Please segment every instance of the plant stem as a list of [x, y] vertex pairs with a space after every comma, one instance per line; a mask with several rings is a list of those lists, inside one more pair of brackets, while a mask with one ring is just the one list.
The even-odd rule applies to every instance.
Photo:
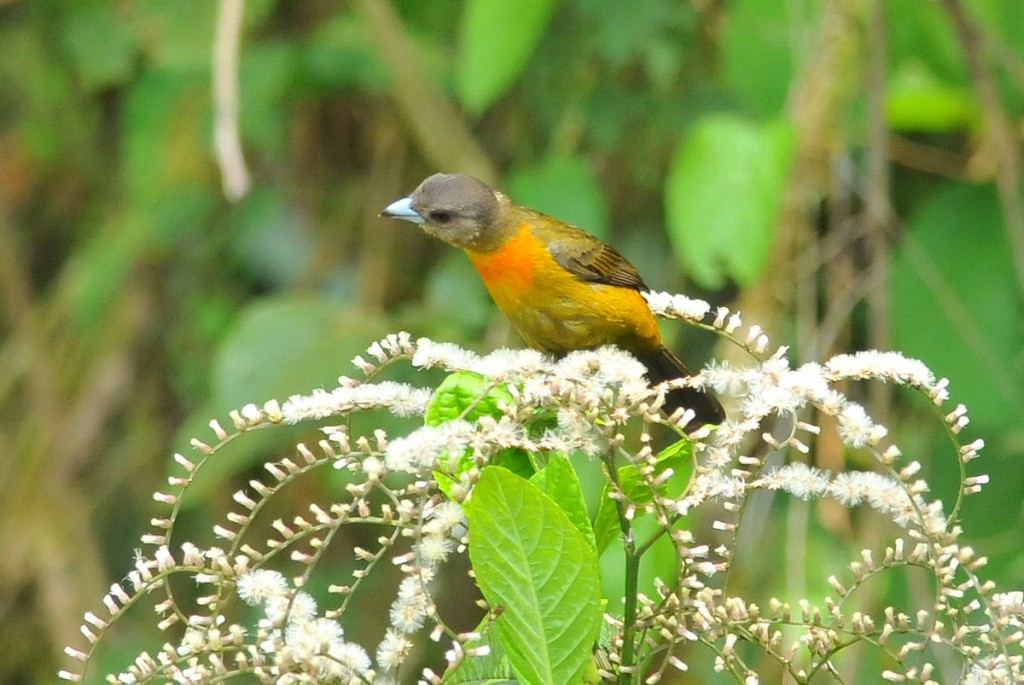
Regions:
[[636, 667], [634, 650], [640, 558], [632, 538], [632, 530], [624, 530], [624, 536], [626, 556], [624, 599], [623, 634], [623, 643], [621, 655], [620, 672], [618, 680], [619, 685], [628, 685], [635, 680], [638, 673]]
[[[627, 503], [617, 499], [616, 504], [623, 541], [625, 556], [625, 575], [622, 650], [620, 655], [618, 685], [629, 685], [634, 682], [637, 674], [635, 648], [635, 629], [637, 610], [637, 598], [639, 587], [639, 569], [642, 552], [638, 551], [630, 519], [627, 515]], [[613, 456], [609, 455], [603, 460], [610, 481], [621, 494], [622, 490]]]

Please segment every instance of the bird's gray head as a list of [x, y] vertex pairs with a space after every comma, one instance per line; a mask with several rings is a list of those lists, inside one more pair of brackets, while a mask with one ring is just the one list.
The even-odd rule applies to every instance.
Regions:
[[381, 215], [407, 220], [419, 224], [424, 231], [454, 246], [470, 249], [484, 249], [491, 241], [493, 232], [498, 224], [504, 197], [479, 180], [469, 175], [437, 173], [425, 179], [412, 194], [391, 204], [382, 211]]

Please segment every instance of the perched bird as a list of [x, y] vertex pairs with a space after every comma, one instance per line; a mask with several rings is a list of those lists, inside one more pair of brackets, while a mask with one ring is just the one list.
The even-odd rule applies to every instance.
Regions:
[[[583, 230], [516, 203], [470, 175], [440, 173], [427, 177], [411, 195], [386, 206], [381, 215], [416, 222], [426, 233], [465, 251], [497, 305], [530, 347], [558, 355], [612, 343], [632, 353], [645, 365], [651, 383], [692, 375], [681, 361], [665, 347], [657, 323], [640, 291], [649, 290], [634, 267], [613, 248]], [[680, 406], [693, 410], [696, 415], [687, 428], [720, 423], [726, 418], [720, 403], [708, 392], [694, 388], [683, 388], [669, 392], [665, 408], [670, 413]]]

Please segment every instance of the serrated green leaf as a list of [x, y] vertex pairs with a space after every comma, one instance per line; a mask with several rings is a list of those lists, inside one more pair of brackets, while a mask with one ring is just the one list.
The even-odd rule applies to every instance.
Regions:
[[[434, 426], [460, 417], [467, 421], [473, 421], [483, 416], [497, 417], [501, 415], [500, 404], [512, 404], [512, 397], [504, 386], [494, 386], [482, 375], [467, 370], [449, 374], [435, 392], [425, 412], [425, 425]], [[525, 478], [529, 478], [535, 471], [530, 453], [518, 448], [508, 448], [495, 453], [490, 460], [491, 465], [503, 467]], [[457, 481], [460, 475], [476, 465], [472, 459], [472, 451], [468, 449], [459, 456], [448, 475]], [[443, 465], [449, 462], [449, 458], [443, 457], [439, 460]], [[445, 492], [450, 494], [450, 486]]]
[[443, 381], [434, 394], [425, 413], [425, 425], [434, 426], [460, 417], [470, 422], [484, 415], [497, 417], [501, 414], [499, 404], [512, 404], [512, 399], [507, 389], [502, 386], [494, 386], [480, 374], [468, 371], [460, 371], [451, 374]]
[[557, 504], [527, 481], [506, 470], [493, 467], [484, 469], [468, 503], [470, 558], [480, 589], [491, 606], [503, 609], [493, 625], [519, 680], [538, 685], [562, 685], [578, 681], [587, 665], [601, 625], [600, 585], [597, 560], [593, 549]]
[[450, 499], [456, 499], [453, 494], [454, 488], [459, 482], [457, 479], [445, 472], [436, 470], [432, 472], [432, 474], [440, 490]]
[[508, 448], [498, 452], [490, 457], [489, 464], [491, 465], [505, 468], [519, 476], [528, 479], [535, 475], [536, 471], [533, 460], [530, 453], [520, 448]]
[[519, 75], [547, 27], [555, 6], [555, 0], [468, 0], [462, 13], [459, 34], [459, 60], [456, 66], [456, 88], [461, 102], [471, 114], [480, 114], [508, 89]]
[[[684, 439], [676, 442], [663, 449], [656, 458], [653, 477], [659, 477], [669, 469], [673, 471], [673, 476], [658, 486], [658, 493], [662, 495], [678, 495], [689, 481], [693, 465], [690, 457], [692, 444]], [[618, 470], [619, 482], [623, 492], [630, 501], [641, 504], [649, 502], [654, 498], [646, 477], [641, 476], [636, 466], [628, 464]]]
[[464, 646], [468, 649], [488, 648], [483, 656], [476, 656], [462, 660], [454, 670], [447, 671], [444, 675], [443, 682], [450, 685], [493, 685], [517, 683], [500, 641], [493, 630], [489, 629], [489, 617], [485, 619], [476, 629], [482, 635], [480, 639], [470, 641]]
[[761, 124], [729, 115], [708, 115], [697, 122], [676, 151], [666, 183], [666, 210], [668, 234], [677, 257], [692, 278], [704, 287], [719, 288], [730, 278], [741, 285], [751, 284], [758, 277], [771, 252], [786, 179], [794, 151], [795, 137], [791, 124], [782, 120]]
[[542, 492], [555, 501], [577, 529], [596, 550], [596, 540], [579, 479], [568, 457], [561, 453], [552, 453], [545, 467], [530, 477], [530, 481]]

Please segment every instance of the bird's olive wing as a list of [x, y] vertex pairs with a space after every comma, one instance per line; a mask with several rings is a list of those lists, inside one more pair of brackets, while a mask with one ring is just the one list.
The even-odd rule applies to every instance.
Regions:
[[600, 283], [636, 289], [645, 291], [649, 289], [633, 265], [613, 248], [580, 229], [575, 229], [570, 234], [550, 237], [547, 242], [549, 251], [557, 263], [583, 281]]

